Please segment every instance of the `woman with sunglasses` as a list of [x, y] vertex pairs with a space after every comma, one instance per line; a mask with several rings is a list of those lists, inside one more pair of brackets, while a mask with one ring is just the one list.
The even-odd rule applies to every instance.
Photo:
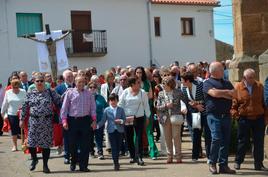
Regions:
[[36, 87], [31, 91], [27, 93], [25, 102], [22, 107], [20, 125], [22, 129], [24, 126], [24, 121], [29, 113], [29, 119], [28, 128], [29, 128], [28, 135], [28, 144], [29, 150], [31, 154], [32, 160], [30, 167], [30, 171], [34, 170], [38, 162], [36, 151], [37, 146], [42, 148], [43, 164], [43, 173], [50, 173], [48, 166], [48, 161], [50, 154], [50, 148], [52, 144], [53, 134], [53, 124], [52, 120], [53, 104], [55, 104], [59, 108], [61, 104], [61, 100], [59, 95], [55, 91], [45, 88], [44, 77], [43, 73], [37, 73], [35, 76], [35, 81], [34, 83]]
[[8, 116], [7, 117], [11, 127], [11, 132], [13, 143], [12, 152], [14, 152], [18, 150], [17, 147], [17, 137], [20, 133], [18, 111], [25, 99], [26, 95], [26, 91], [22, 89], [20, 89], [20, 80], [16, 79], [13, 79], [11, 82], [11, 89], [7, 91], [6, 91], [2, 106], [1, 111], [1, 113], [2, 117], [6, 117], [4, 115], [6, 112]]
[[[89, 88], [89, 89], [95, 98], [96, 105], [97, 123], [101, 121], [103, 114], [105, 108], [109, 106], [108, 104], [102, 95], [98, 94], [98, 87], [97, 83], [93, 82], [89, 82], [88, 86]], [[104, 160], [103, 149], [103, 143], [104, 127], [100, 127], [99, 129], [94, 130], [94, 135], [97, 148], [98, 159], [103, 160]], [[92, 146], [91, 144], [92, 149], [91, 153], [93, 156], [94, 152], [94, 142], [91, 142]], [[94, 138], [91, 139], [94, 140]]]

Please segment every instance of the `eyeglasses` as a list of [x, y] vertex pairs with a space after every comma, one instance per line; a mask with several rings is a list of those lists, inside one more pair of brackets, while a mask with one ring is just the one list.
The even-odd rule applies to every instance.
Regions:
[[39, 83], [43, 83], [45, 81], [43, 80], [36, 80], [35, 82]]

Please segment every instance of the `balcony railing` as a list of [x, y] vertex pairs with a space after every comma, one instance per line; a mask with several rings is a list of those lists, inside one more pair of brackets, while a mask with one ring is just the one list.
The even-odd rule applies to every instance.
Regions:
[[78, 30], [74, 30], [69, 36], [65, 38], [65, 44], [67, 51], [68, 56], [71, 57], [99, 57], [103, 56], [107, 54], [107, 35], [106, 30], [96, 30], [88, 31]]

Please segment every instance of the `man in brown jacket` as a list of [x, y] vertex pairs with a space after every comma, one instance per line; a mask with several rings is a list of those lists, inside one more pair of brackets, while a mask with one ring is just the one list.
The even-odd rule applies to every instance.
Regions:
[[233, 103], [231, 111], [233, 117], [238, 120], [238, 132], [237, 136], [238, 142], [234, 168], [238, 170], [240, 169], [240, 165], [243, 163], [247, 148], [250, 138], [250, 132], [252, 131], [253, 140], [254, 146], [254, 160], [255, 170], [268, 170], [263, 166], [264, 154], [264, 143], [265, 121], [267, 124], [267, 116], [265, 116], [264, 91], [263, 85], [259, 82], [255, 80], [255, 71], [249, 68], [244, 71], [242, 81], [236, 84], [235, 89], [237, 93], [237, 98], [233, 99]]

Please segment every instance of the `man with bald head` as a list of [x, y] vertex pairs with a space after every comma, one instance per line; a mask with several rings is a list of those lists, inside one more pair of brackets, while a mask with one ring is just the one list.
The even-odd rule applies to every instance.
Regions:
[[255, 170], [259, 170], [263, 171], [268, 170], [263, 166], [264, 154], [264, 144], [265, 122], [267, 126], [268, 116], [265, 116], [265, 111], [264, 90], [263, 85], [259, 82], [255, 80], [256, 75], [253, 69], [249, 68], [244, 71], [242, 81], [236, 84], [235, 89], [237, 92], [237, 98], [233, 99], [232, 111], [232, 115], [237, 119], [238, 123], [237, 145], [237, 149], [234, 168], [238, 170], [240, 169], [240, 165], [244, 162], [245, 155], [247, 150], [248, 144], [250, 144], [250, 132], [252, 132], [252, 136], [254, 147], [253, 153], [254, 159], [254, 164]]
[[213, 174], [218, 174], [216, 163], [219, 162], [219, 173], [233, 174], [236, 172], [228, 167], [228, 156], [230, 140], [231, 132], [231, 118], [230, 111], [232, 104], [232, 100], [235, 95], [234, 89], [232, 85], [229, 81], [223, 79], [224, 71], [223, 65], [219, 62], [212, 62], [209, 68], [209, 73], [210, 71], [211, 77], [204, 81], [203, 88], [207, 114], [207, 122], [209, 127], [211, 131], [211, 135], [212, 139], [210, 152], [209, 159], [209, 171]]
[[28, 76], [26, 72], [22, 71], [19, 73], [19, 75], [21, 83], [20, 89], [21, 87], [23, 89], [27, 92], [30, 85], [33, 84], [32, 82], [28, 81]]
[[192, 63], [188, 65], [187, 70], [187, 71], [191, 72], [194, 76], [194, 79], [199, 82], [203, 82], [203, 79], [202, 78], [198, 76], [198, 68], [196, 64], [194, 63]]
[[172, 66], [170, 70], [172, 76], [174, 77], [175, 81], [180, 81], [181, 79], [180, 74], [180, 70], [178, 66]]

